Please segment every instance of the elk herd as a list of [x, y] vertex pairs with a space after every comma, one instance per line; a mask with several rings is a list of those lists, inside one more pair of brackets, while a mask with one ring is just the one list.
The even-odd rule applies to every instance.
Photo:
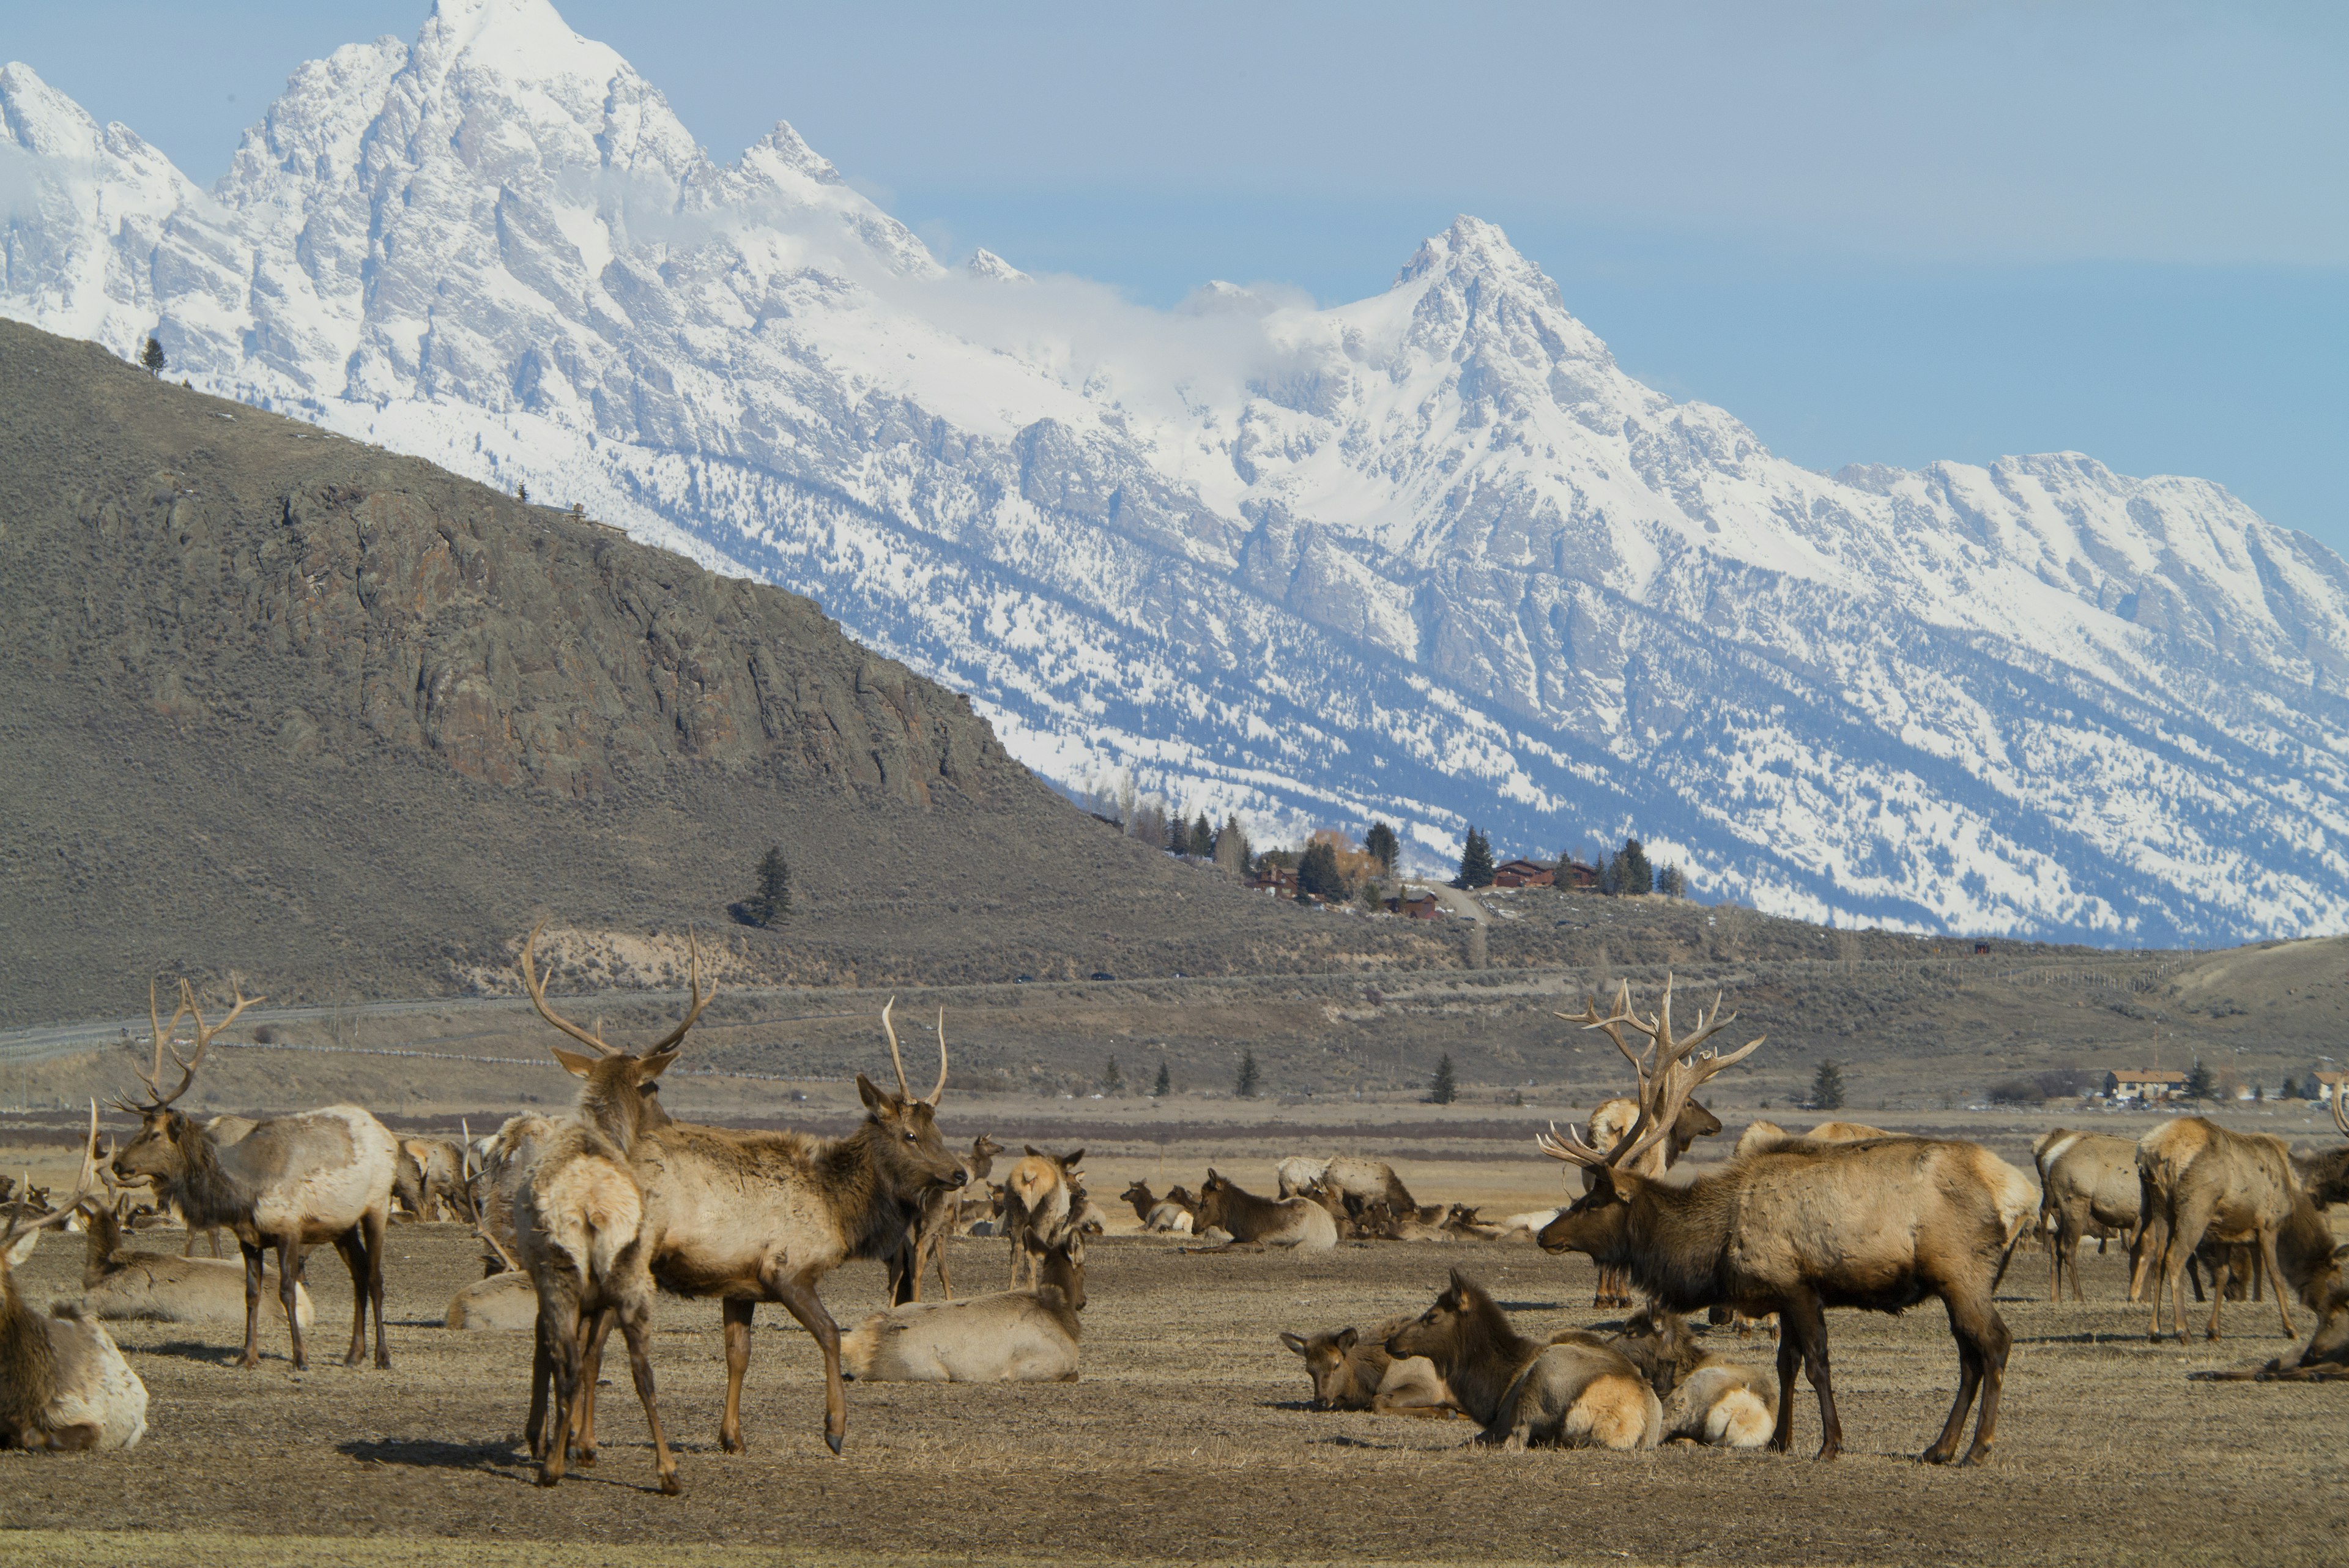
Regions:
[[[1073, 1381], [1078, 1376], [1087, 1242], [1108, 1223], [1085, 1190], [1081, 1151], [1009, 1150], [985, 1136], [957, 1153], [936, 1120], [948, 1075], [944, 1013], [936, 1020], [938, 1078], [926, 1096], [909, 1083], [891, 1003], [880, 1012], [895, 1086], [855, 1077], [864, 1117], [845, 1137], [728, 1128], [672, 1120], [657, 1088], [713, 997], [690, 941], [690, 998], [679, 1023], [636, 1050], [567, 1019], [548, 998], [533, 929], [520, 946], [523, 987], [578, 1093], [567, 1115], [518, 1115], [478, 1139], [399, 1138], [357, 1106], [200, 1125], [178, 1108], [215, 1039], [257, 998], [211, 1023], [185, 981], [168, 1025], [150, 987], [153, 1064], [116, 1106], [138, 1121], [126, 1142], [104, 1147], [94, 1101], [76, 1187], [59, 1204], [27, 1181], [0, 1195], [0, 1448], [129, 1449], [146, 1431], [147, 1392], [104, 1325], [108, 1319], [243, 1325], [242, 1367], [256, 1366], [264, 1317], [302, 1368], [312, 1315], [303, 1254], [330, 1241], [349, 1269], [355, 1307], [347, 1365], [389, 1363], [383, 1317], [386, 1231], [395, 1209], [470, 1223], [483, 1246], [482, 1277], [450, 1303], [448, 1327], [532, 1330], [525, 1443], [544, 1486], [595, 1458], [595, 1398], [608, 1331], [619, 1328], [664, 1493], [682, 1490], [659, 1410], [650, 1330], [662, 1301], [717, 1301], [726, 1371], [719, 1447], [740, 1453], [755, 1305], [775, 1303], [809, 1333], [824, 1367], [824, 1440], [842, 1451], [849, 1381]], [[1487, 1220], [1475, 1208], [1421, 1204], [1387, 1163], [1356, 1157], [1280, 1159], [1269, 1196], [1209, 1167], [1196, 1191], [1133, 1181], [1120, 1197], [1143, 1231], [1185, 1239], [1194, 1252], [1330, 1251], [1344, 1242], [1528, 1240], [1597, 1265], [1597, 1308], [1637, 1309], [1616, 1324], [1528, 1335], [1466, 1269], [1454, 1267], [1431, 1306], [1369, 1325], [1278, 1336], [1305, 1364], [1315, 1408], [1473, 1420], [1488, 1444], [1646, 1449], [1675, 1438], [1722, 1448], [1791, 1448], [1798, 1375], [1816, 1395], [1824, 1459], [1842, 1448], [1826, 1313], [1941, 1304], [1958, 1361], [1953, 1402], [1924, 1459], [1975, 1463], [1993, 1451], [2012, 1338], [1992, 1296], [2028, 1235], [2048, 1249], [2051, 1301], [2081, 1300], [2080, 1243], [2128, 1247], [2131, 1302], [2150, 1300], [2152, 1337], [2186, 1332], [2181, 1289], [2209, 1293], [2213, 1340], [2229, 1295], [2271, 1293], [2285, 1335], [2298, 1339], [2295, 1302], [2315, 1316], [2306, 1344], [2245, 1377], [2349, 1377], [2349, 1292], [2323, 1210], [2349, 1196], [2349, 1146], [2297, 1160], [2282, 1139], [2180, 1116], [2137, 1140], [2058, 1128], [2034, 1146], [2038, 1184], [1979, 1144], [1830, 1122], [1799, 1134], [1757, 1121], [1718, 1163], [1683, 1159], [1723, 1127], [1695, 1093], [1764, 1044], [1709, 1044], [1730, 1023], [1719, 999], [1682, 1029], [1668, 977], [1652, 1012], [1635, 1010], [1628, 982], [1604, 1014], [1594, 998], [1567, 1022], [1609, 1037], [1630, 1066], [1631, 1094], [1535, 1141], [1578, 1179], [1564, 1206]], [[12, 1275], [46, 1231], [84, 1231], [83, 1295], [42, 1315], [20, 1297]], [[826, 1275], [854, 1258], [885, 1265], [890, 1305], [843, 1333], [818, 1293]], [[944, 1242], [951, 1235], [995, 1236], [1008, 1247], [1009, 1288], [956, 1296]], [[1750, 1343], [1755, 1325], [1775, 1324], [1775, 1374], [1706, 1350], [1689, 1319], [1702, 1311]], [[169, 1212], [190, 1232], [183, 1256], [135, 1251], [130, 1226]], [[240, 1260], [192, 1256], [197, 1231], [233, 1235]]]

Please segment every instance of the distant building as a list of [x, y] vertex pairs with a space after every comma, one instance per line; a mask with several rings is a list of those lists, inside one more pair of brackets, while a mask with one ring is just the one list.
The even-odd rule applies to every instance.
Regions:
[[2106, 1073], [2104, 1089], [2106, 1096], [2116, 1100], [2133, 1099], [2150, 1103], [2173, 1096], [2182, 1091], [2188, 1075], [2182, 1071], [2156, 1069], [2115, 1069]]
[[1433, 919], [1443, 913], [1440, 904], [1433, 894], [1423, 893], [1417, 895], [1384, 899], [1384, 907], [1387, 911], [1413, 919]]
[[1598, 867], [1568, 858], [1559, 861], [1553, 873], [1553, 885], [1577, 890], [1596, 890], [1599, 885], [1600, 874]]
[[1499, 888], [1553, 886], [1557, 868], [1546, 863], [1523, 858], [1517, 858], [1503, 862], [1495, 868], [1493, 886]]
[[1263, 891], [1280, 898], [1296, 898], [1298, 890], [1296, 869], [1292, 867], [1268, 865], [1257, 871], [1249, 872], [1243, 884], [1250, 889]]

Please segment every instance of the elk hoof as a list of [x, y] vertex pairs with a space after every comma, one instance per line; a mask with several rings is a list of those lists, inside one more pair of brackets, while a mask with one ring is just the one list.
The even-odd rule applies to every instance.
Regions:
[[658, 1490], [664, 1496], [682, 1496], [681, 1483], [674, 1471], [664, 1474], [660, 1477]]
[[832, 1453], [836, 1457], [842, 1454], [843, 1444], [843, 1435], [827, 1432], [825, 1440]]
[[746, 1446], [740, 1433], [731, 1434], [720, 1433], [720, 1446], [722, 1453], [738, 1454], [746, 1452]]
[[557, 1486], [562, 1479], [560, 1475], [549, 1469], [542, 1468], [535, 1479], [536, 1484], [543, 1488], [552, 1488]]

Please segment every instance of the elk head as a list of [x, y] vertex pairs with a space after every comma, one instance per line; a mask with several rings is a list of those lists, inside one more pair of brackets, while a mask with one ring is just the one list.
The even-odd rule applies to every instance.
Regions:
[[[263, 998], [245, 998], [237, 987], [232, 1010], [219, 1023], [207, 1026], [191, 985], [182, 978], [173, 1017], [168, 1026], [160, 1020], [154, 985], [150, 980], [150, 1024], [152, 1032], [153, 1066], [139, 1075], [149, 1092], [143, 1103], [119, 1096], [113, 1102], [116, 1107], [141, 1118], [141, 1130], [110, 1162], [115, 1176], [124, 1181], [169, 1179], [181, 1174], [187, 1168], [189, 1141], [204, 1135], [189, 1117], [171, 1106], [186, 1092], [212, 1040], [232, 1024], [240, 1013]], [[196, 1036], [192, 1054], [182, 1058], [170, 1040], [182, 1016], [193, 1016]], [[167, 1093], [161, 1086], [167, 1055], [181, 1070], [178, 1084]]]
[[1448, 1283], [1423, 1314], [1390, 1335], [1384, 1347], [1392, 1357], [1426, 1356], [1433, 1361], [1440, 1372], [1447, 1372], [1475, 1348], [1510, 1334], [1508, 1325], [1489, 1296], [1455, 1267], [1450, 1271]]
[[548, 1047], [565, 1069], [584, 1080], [579, 1103], [590, 1117], [617, 1136], [625, 1147], [644, 1127], [667, 1125], [669, 1118], [658, 1104], [654, 1083], [681, 1054], [682, 1042], [715, 994], [714, 987], [705, 993], [699, 975], [698, 935], [688, 930], [691, 999], [683, 1022], [640, 1054], [626, 1053], [602, 1038], [600, 1018], [594, 1028], [584, 1028], [560, 1016], [545, 1000], [545, 987], [534, 966], [534, 943], [545, 922], [542, 920], [529, 931], [522, 954], [522, 972], [534, 1010], [550, 1026], [589, 1048], [590, 1054], [552, 1044]]
[[1354, 1378], [1347, 1360], [1359, 1343], [1359, 1332], [1350, 1326], [1332, 1334], [1319, 1334], [1309, 1338], [1284, 1331], [1278, 1337], [1282, 1344], [1303, 1359], [1313, 1386], [1315, 1407], [1326, 1410], [1334, 1408], [1349, 1390]]
[[[1694, 1090], [1718, 1073], [1752, 1054], [1764, 1040], [1760, 1036], [1727, 1055], [1697, 1048], [1735, 1019], [1722, 1017], [1720, 997], [1685, 1036], [1675, 1035], [1671, 1016], [1672, 981], [1669, 973], [1657, 1012], [1642, 1019], [1631, 1009], [1629, 981], [1620, 986], [1613, 1011], [1603, 1017], [1588, 999], [1583, 1014], [1559, 1016], [1606, 1033], [1631, 1064], [1638, 1078], [1640, 1112], [1631, 1128], [1613, 1149], [1600, 1152], [1584, 1141], [1577, 1128], [1560, 1136], [1553, 1122], [1549, 1132], [1537, 1136], [1537, 1147], [1548, 1157], [1581, 1167], [1594, 1176], [1594, 1186], [1541, 1232], [1537, 1239], [1547, 1251], [1578, 1250], [1609, 1262], [1618, 1260], [1595, 1249], [1599, 1243], [1619, 1248], [1620, 1213], [1644, 1179], [1633, 1173], [1632, 1163], [1648, 1148], [1669, 1137]], [[1645, 1052], [1635, 1052], [1623, 1037], [1626, 1027], [1647, 1037]], [[1611, 1223], [1602, 1217], [1609, 1209], [1619, 1210]]]
[[885, 1007], [882, 1016], [899, 1089], [894, 1094], [874, 1084], [861, 1072], [855, 1079], [860, 1097], [868, 1113], [867, 1126], [877, 1130], [873, 1145], [880, 1165], [895, 1191], [913, 1199], [933, 1189], [959, 1189], [966, 1175], [961, 1162], [947, 1149], [936, 1123], [936, 1110], [945, 1088], [948, 1071], [942, 1008], [938, 1015], [939, 1074], [932, 1093], [925, 1097], [914, 1096], [907, 1080], [893, 1021], [894, 997]]

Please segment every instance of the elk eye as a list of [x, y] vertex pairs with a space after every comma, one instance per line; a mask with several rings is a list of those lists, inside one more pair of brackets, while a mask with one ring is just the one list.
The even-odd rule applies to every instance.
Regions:
[[903, 1135], [906, 1141], [911, 1142], [918, 1141], [916, 1134], [910, 1130], [906, 1130]]

